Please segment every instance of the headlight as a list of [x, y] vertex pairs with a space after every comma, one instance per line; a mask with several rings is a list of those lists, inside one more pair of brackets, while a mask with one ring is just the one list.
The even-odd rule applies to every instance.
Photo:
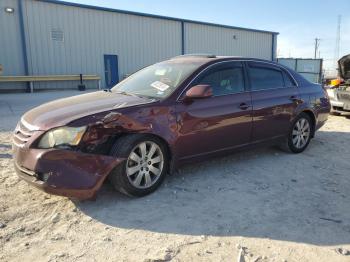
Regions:
[[38, 145], [39, 148], [52, 148], [56, 146], [63, 145], [69, 145], [74, 146], [78, 145], [86, 130], [85, 126], [81, 127], [61, 127], [50, 130], [44, 134], [44, 135], [41, 139]]

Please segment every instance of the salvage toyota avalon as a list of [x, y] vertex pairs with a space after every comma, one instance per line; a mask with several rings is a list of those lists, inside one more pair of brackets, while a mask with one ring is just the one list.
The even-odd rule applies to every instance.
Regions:
[[173, 58], [147, 67], [130, 76], [109, 90], [99, 91], [58, 100], [44, 104], [29, 111], [23, 115], [14, 132], [13, 145], [15, 169], [19, 177], [36, 187], [48, 193], [82, 199], [94, 198], [107, 176], [115, 189], [130, 196], [143, 196], [152, 192], [162, 183], [166, 174], [183, 164], [233, 152], [244, 147], [260, 145], [278, 145], [292, 153], [299, 153], [305, 150], [315, 133], [326, 121], [330, 110], [329, 99], [324, 89], [319, 85], [311, 83], [292, 70], [274, 62], [256, 59], [233, 57], [217, 57], [213, 55], [187, 55]]

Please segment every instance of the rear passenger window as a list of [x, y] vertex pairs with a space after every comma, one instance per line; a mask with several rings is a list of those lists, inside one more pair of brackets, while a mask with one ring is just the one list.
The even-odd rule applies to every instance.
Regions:
[[290, 87], [295, 86], [295, 84], [293, 80], [291, 78], [287, 73], [283, 71], [283, 73], [285, 84], [286, 87]]
[[251, 82], [252, 90], [260, 90], [278, 88], [284, 87], [284, 81], [282, 73], [280, 70], [271, 68], [269, 67], [251, 67], [250, 66], [249, 71]]
[[207, 84], [211, 86], [213, 90], [213, 95], [216, 96], [231, 94], [242, 92], [244, 91], [244, 87], [243, 68], [241, 67], [226, 67], [214, 70], [208, 73], [201, 78], [197, 84]]

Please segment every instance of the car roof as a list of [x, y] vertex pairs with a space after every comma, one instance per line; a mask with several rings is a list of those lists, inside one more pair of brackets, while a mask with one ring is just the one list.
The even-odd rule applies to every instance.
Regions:
[[277, 65], [281, 65], [273, 61], [269, 60], [262, 59], [249, 57], [235, 56], [218, 56], [211, 54], [185, 54], [187, 55], [182, 55], [171, 58], [170, 60], [173, 60], [187, 62], [200, 62], [204, 64], [207, 63], [212, 62], [216, 62], [230, 60], [235, 61], [233, 60], [238, 60], [253, 61], [269, 63]]
[[169, 61], [175, 61], [181, 63], [199, 63], [203, 66], [207, 66], [211, 64], [214, 64], [221, 61], [242, 61], [240, 60], [246, 61], [261, 62], [276, 66], [282, 68], [286, 71], [291, 75], [298, 85], [306, 85], [311, 83], [298, 73], [284, 65], [278, 63], [274, 61], [256, 58], [249, 57], [235, 56], [218, 56], [210, 54], [188, 54], [186, 55], [182, 55], [171, 58]]

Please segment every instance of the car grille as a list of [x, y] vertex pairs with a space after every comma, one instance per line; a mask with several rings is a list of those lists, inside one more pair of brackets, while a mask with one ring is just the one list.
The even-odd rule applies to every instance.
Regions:
[[13, 139], [13, 144], [19, 147], [23, 147], [28, 141], [33, 134], [34, 131], [31, 130], [24, 125], [22, 121], [20, 121], [17, 125], [17, 126], [14, 132]]

